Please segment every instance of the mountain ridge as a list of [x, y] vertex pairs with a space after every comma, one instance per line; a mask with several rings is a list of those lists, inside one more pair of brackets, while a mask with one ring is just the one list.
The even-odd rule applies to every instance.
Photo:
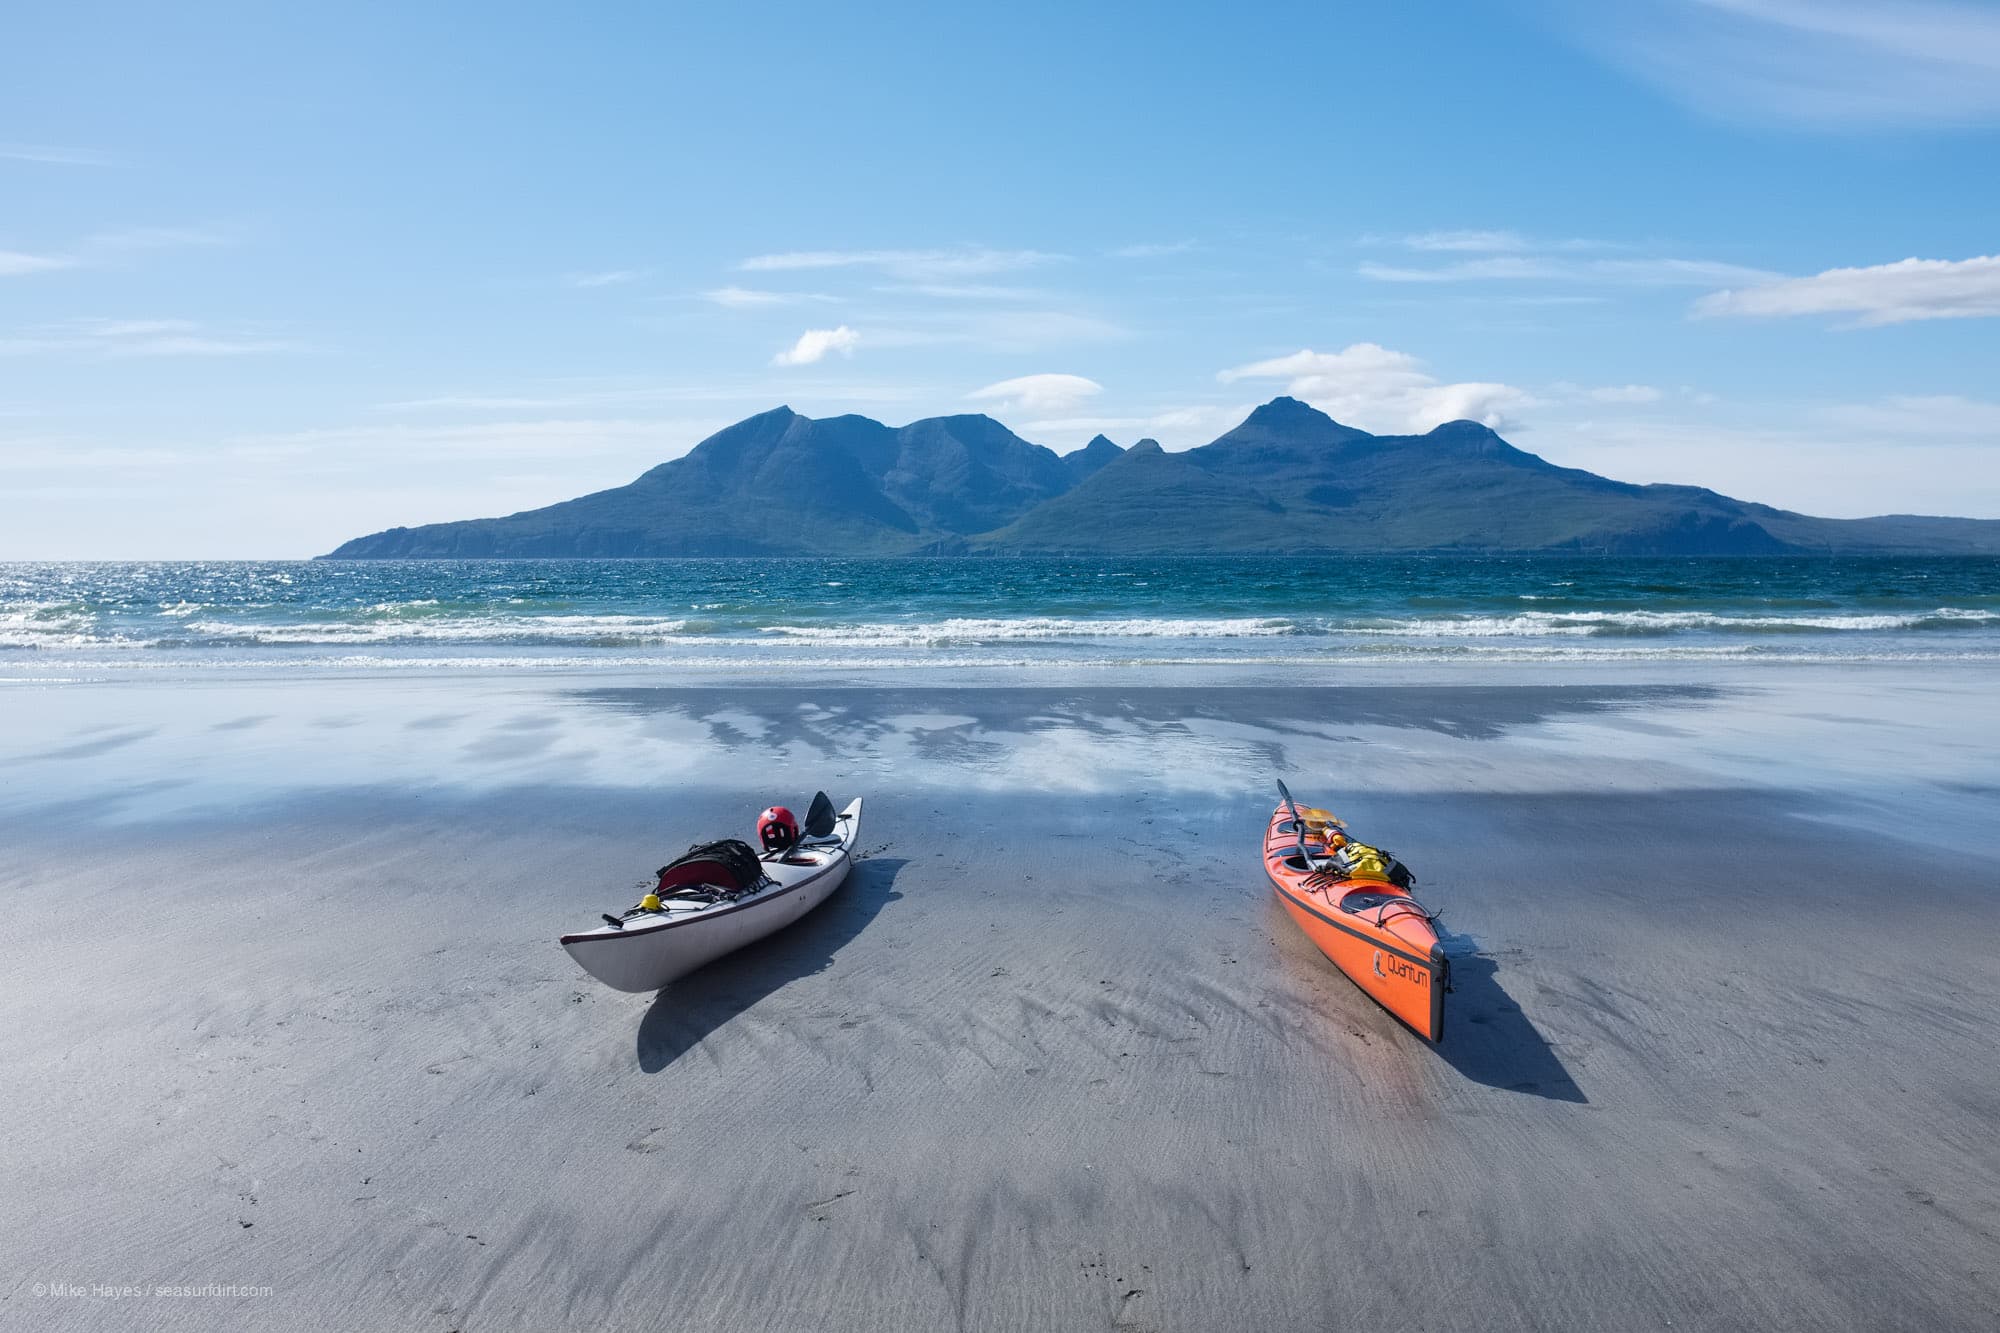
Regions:
[[1794, 553], [2000, 553], [2000, 520], [1903, 515], [1850, 519], [1819, 518], [1679, 484], [1625, 482], [1550, 463], [1475, 421], [1446, 422], [1421, 435], [1375, 435], [1341, 423], [1295, 398], [1280, 395], [1208, 445], [1171, 454], [1149, 439], [1124, 449], [1100, 433], [1081, 449], [1059, 455], [980, 413], [932, 417], [895, 428], [856, 414], [812, 419], [783, 406], [743, 419], [624, 485], [502, 517], [393, 528], [349, 540], [324, 559], [557, 557], [1248, 554], [1288, 552], [1533, 552], [1622, 555], [1764, 555]]

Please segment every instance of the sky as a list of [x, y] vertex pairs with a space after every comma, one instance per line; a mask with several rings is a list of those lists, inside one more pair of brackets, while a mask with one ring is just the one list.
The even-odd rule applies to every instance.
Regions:
[[1282, 392], [1384, 434], [1475, 418], [1550, 461], [1633, 481], [1692, 483], [1809, 512], [2000, 514], [2000, 4], [1953, 0], [1410, 0], [1293, 4], [240, 4], [75, 3], [17, 9], [0, 44], [0, 559], [297, 557], [383, 527], [514, 512], [625, 482], [735, 420], [777, 406], [890, 421], [980, 411], [1061, 452], [1104, 434], [1194, 448]]

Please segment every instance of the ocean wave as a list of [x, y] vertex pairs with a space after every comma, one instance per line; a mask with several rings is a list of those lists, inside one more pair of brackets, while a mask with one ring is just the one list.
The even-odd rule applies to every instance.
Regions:
[[1044, 644], [1047, 652], [1073, 657], [1093, 645], [1179, 641], [1212, 652], [1248, 652], [1255, 643], [1288, 644], [1287, 657], [1325, 650], [1331, 643], [1450, 643], [1644, 640], [1770, 642], [1792, 639], [1991, 635], [2000, 628], [2000, 610], [1960, 606], [1884, 611], [1868, 609], [1781, 612], [1740, 609], [1585, 609], [1496, 613], [1352, 614], [1104, 616], [1035, 614], [887, 619], [792, 620], [782, 608], [755, 616], [703, 602], [693, 616], [640, 611], [556, 612], [543, 600], [522, 611], [503, 603], [412, 598], [333, 608], [283, 608], [179, 599], [122, 607], [72, 601], [0, 602], [0, 649], [227, 650], [266, 647], [502, 646], [659, 649], [692, 642], [738, 646], [737, 650], [787, 662], [812, 649], [961, 651], [986, 646]]
[[1027, 640], [1162, 638], [1200, 639], [1265, 638], [1299, 634], [1300, 630], [1292, 620], [1274, 617], [1194, 619], [1103, 619], [1047, 617], [958, 618], [929, 622], [873, 622], [821, 625], [775, 625], [762, 627], [760, 633], [779, 639], [821, 644], [933, 647]]
[[1939, 607], [1933, 611], [1896, 614], [1808, 615], [1793, 616], [1742, 614], [1699, 611], [1609, 611], [1525, 612], [1507, 616], [1472, 616], [1389, 619], [1335, 626], [1330, 632], [1410, 637], [1511, 637], [1654, 635], [1691, 631], [1749, 634], [1869, 632], [1907, 631], [2000, 624], [2000, 612]]
[[[214, 620], [190, 622], [187, 631], [198, 647], [247, 646], [381, 644], [443, 642], [505, 644], [566, 644], [633, 647], [663, 643], [682, 635], [705, 633], [713, 626], [685, 619], [640, 616], [579, 614], [563, 616], [472, 616], [421, 619], [383, 618], [354, 621], [312, 621], [290, 624], [249, 624]], [[156, 640], [151, 646], [175, 646], [171, 640]]]
[[1032, 654], [976, 651], [945, 654], [922, 650], [818, 651], [773, 658], [770, 654], [601, 651], [577, 644], [545, 652], [519, 649], [460, 652], [312, 652], [274, 657], [250, 653], [127, 656], [113, 663], [100, 658], [36, 657], [32, 675], [14, 675], [0, 668], [0, 685], [103, 679], [135, 673], [162, 678], [249, 674], [433, 671], [545, 673], [643, 671], [746, 673], [801, 670], [952, 672], [973, 670], [1122, 672], [1155, 668], [1299, 668], [1503, 663], [1527, 665], [1631, 665], [1693, 663], [1793, 666], [1928, 663], [1994, 664], [2000, 652], [1855, 648], [1847, 651], [1789, 645], [1614, 644], [1544, 642], [1533, 644], [1415, 643], [1360, 645], [1294, 654], [1255, 653], [1222, 657], [1182, 653], [1090, 654], [1061, 658]]

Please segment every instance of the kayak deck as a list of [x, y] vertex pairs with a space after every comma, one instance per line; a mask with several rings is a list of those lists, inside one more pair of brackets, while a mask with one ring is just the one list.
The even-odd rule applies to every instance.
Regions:
[[1429, 1041], [1440, 1042], [1443, 1034], [1443, 998], [1448, 989], [1449, 968], [1431, 918], [1405, 889], [1384, 881], [1351, 879], [1300, 861], [1300, 846], [1316, 861], [1330, 850], [1312, 829], [1300, 830], [1287, 807], [1280, 805], [1269, 823], [1263, 849], [1266, 872], [1282, 905], [1317, 948], [1361, 989], [1392, 1015]]

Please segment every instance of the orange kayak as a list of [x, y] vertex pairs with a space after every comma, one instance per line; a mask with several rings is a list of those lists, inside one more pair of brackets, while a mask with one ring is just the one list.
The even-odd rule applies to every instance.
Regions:
[[[1430, 916], [1405, 889], [1385, 879], [1352, 877], [1332, 860], [1333, 848], [1344, 840], [1337, 829], [1312, 823], [1311, 815], [1297, 823], [1289, 799], [1274, 812], [1264, 841], [1264, 863], [1279, 901], [1321, 952], [1384, 1009], [1429, 1041], [1440, 1042], [1443, 1034], [1443, 1001], [1449, 987], [1449, 967]], [[1313, 864], [1301, 861], [1301, 844]]]

